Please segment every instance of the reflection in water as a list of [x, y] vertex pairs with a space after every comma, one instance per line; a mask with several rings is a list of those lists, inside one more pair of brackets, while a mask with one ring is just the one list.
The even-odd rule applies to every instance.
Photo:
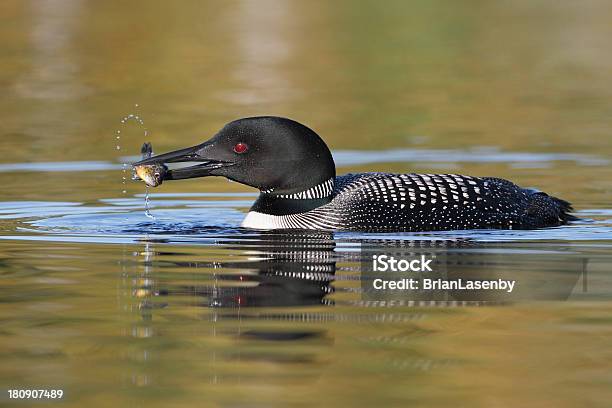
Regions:
[[[223, 245], [230, 249], [246, 251], [247, 260], [229, 261], [156, 261], [152, 258], [155, 253], [147, 242], [144, 253], [144, 268], [148, 278], [145, 285], [136, 289], [135, 293], [137, 297], [148, 295], [153, 292], [155, 296], [175, 298], [179, 296], [195, 298], [200, 306], [237, 308], [244, 307], [301, 306], [325, 304], [332, 304], [325, 297], [333, 292], [331, 285], [336, 272], [335, 244], [331, 233], [304, 233], [295, 233], [290, 237], [280, 234], [263, 234], [250, 241], [228, 239]], [[159, 282], [153, 290], [151, 276], [166, 270], [186, 270], [199, 275], [193, 275], [194, 285], [165, 285]], [[164, 258], [172, 257], [172, 253], [164, 253]]]
[[[347, 339], [353, 338], [362, 353], [369, 349], [388, 350], [370, 362], [392, 372], [419, 375], [463, 364], [449, 353], [431, 354], [421, 340], [436, 341], [447, 329], [431, 326], [432, 306], [437, 307], [441, 316], [456, 316], [457, 306], [494, 306], [495, 314], [512, 313], [513, 302], [490, 294], [476, 298], [460, 293], [449, 293], [447, 297], [423, 300], [393, 297], [374, 299], [364, 297], [360, 285], [365, 278], [360, 262], [367, 251], [400, 249], [406, 253], [436, 254], [438, 267], [443, 267], [448, 277], [473, 276], [514, 278], [527, 283], [529, 299], [559, 299], [571, 294], [573, 299], [609, 299], [612, 283], [602, 273], [611, 260], [558, 245], [553, 248], [515, 245], [478, 243], [467, 240], [420, 240], [339, 238], [329, 233], [297, 232], [287, 235], [280, 232], [264, 232], [249, 235], [229, 234], [203, 252], [204, 246], [181, 247], [145, 240], [142, 250], [124, 253], [122, 264], [123, 288], [120, 303], [131, 306], [126, 309], [130, 324], [124, 335], [138, 340], [128, 353], [129, 360], [137, 363], [126, 372], [125, 382], [137, 387], [157, 386], [164, 374], [159, 372], [160, 354], [171, 355], [174, 347], [183, 347], [197, 353], [199, 371], [187, 370], [211, 385], [226, 385], [274, 383], [281, 388], [283, 383], [273, 372], [257, 372], [248, 364], [299, 367], [299, 384], [314, 385], [325, 376], [325, 367], [331, 368], [339, 347], [347, 347]], [[576, 271], [592, 273], [597, 286], [596, 292], [585, 291], [585, 276]]]
[[[357, 383], [370, 384], [373, 399], [392, 407], [396, 401], [389, 393], [431, 402], [480, 398], [485, 387], [504, 394], [507, 381], [526, 369], [557, 378], [541, 365], [525, 367], [526, 360], [571, 367], [577, 379], [590, 378], [591, 368], [576, 369], [605, 347], [606, 336], [593, 335], [608, 327], [607, 302], [592, 302], [611, 294], [609, 243], [537, 242], [483, 243], [457, 239], [424, 240], [320, 234], [291, 234], [232, 231], [225, 233], [203, 231], [197, 239], [181, 244], [156, 234], [142, 243], [104, 244], [3, 241], [0, 250], [0, 295], [0, 320], [8, 322], [0, 331], [1, 358], [7, 363], [0, 372], [0, 379], [25, 378], [33, 384], [47, 380], [70, 389], [72, 398], [88, 398], [89, 389], [102, 393], [113, 388], [122, 399], [168, 406], [182, 398], [192, 402], [205, 396], [230, 401], [257, 401], [266, 407], [279, 399], [289, 403], [297, 399], [316, 403], [312, 388], [358, 407], [360, 401], [348, 391]], [[573, 289], [572, 299], [583, 298], [591, 302], [560, 302], [502, 303], [495, 299], [473, 301], [457, 295], [434, 302], [393, 299], [365, 300], [361, 291], [363, 251], [382, 247], [438, 253], [450, 275], [492, 271], [499, 275], [514, 274], [542, 282], [564, 280], [578, 260], [587, 260], [588, 283], [586, 294], [579, 279]], [[480, 382], [460, 386], [468, 387], [467, 396], [458, 388], [467, 374]], [[483, 366], [496, 372], [497, 379], [482, 374]], [[559, 362], [559, 352], [570, 349], [576, 350]], [[90, 372], [96, 366], [96, 376], [76, 375]]]
[[[331, 285], [335, 274], [334, 242], [331, 234], [306, 233], [293, 235], [290, 239], [283, 235], [265, 234], [249, 242], [230, 239], [223, 245], [230, 249], [245, 251], [246, 259], [221, 261], [209, 259], [183, 261], [172, 259], [186, 256], [180, 252], [156, 252], [154, 243], [146, 242], [143, 252], [135, 252], [134, 256], [144, 258], [140, 263], [143, 271], [131, 280], [131, 289], [127, 291], [136, 301], [135, 309], [140, 317], [131, 327], [130, 336], [143, 339], [155, 336], [154, 315], [156, 310], [179, 308], [185, 305], [210, 308], [211, 312], [203, 324], [209, 326], [211, 339], [217, 338], [217, 326], [223, 326], [223, 321], [237, 322], [237, 328], [230, 329], [231, 336], [250, 342], [308, 342], [326, 338], [325, 331], [300, 328], [279, 330], [272, 328], [253, 328], [241, 330], [243, 316], [240, 311], [245, 308], [286, 307], [300, 307], [332, 304], [324, 298], [333, 291]], [[238, 363], [248, 361], [309, 364], [316, 361], [311, 353], [282, 353], [241, 348], [229, 351], [212, 347], [207, 356], [210, 363], [209, 382], [214, 385], [223, 382], [223, 372], [216, 368], [217, 361]], [[141, 369], [133, 373], [130, 378], [131, 383], [138, 387], [150, 385], [152, 373], [146, 364]], [[156, 353], [145, 346], [138, 354], [139, 361], [146, 363]], [[237, 314], [219, 313], [224, 309], [237, 310]], [[231, 382], [240, 381], [241, 375], [230, 377]], [[127, 260], [124, 264], [124, 273], [130, 264]], [[229, 331], [226, 327], [221, 334], [227, 336]], [[178, 278], [167, 278], [171, 275], [180, 274]]]
[[[565, 300], [571, 296], [584, 296], [590, 256], [573, 251], [571, 247], [537, 250], [498, 244], [485, 244], [464, 240], [338, 239], [332, 233], [303, 231], [288, 235], [278, 232], [264, 232], [247, 237], [229, 234], [218, 246], [228, 251], [241, 252], [239, 259], [198, 258], [183, 252], [155, 251], [156, 241], [147, 240], [143, 252], [135, 252], [134, 256], [145, 258], [138, 264], [144, 272], [135, 281], [131, 293], [139, 302], [138, 309], [149, 311], [159, 308], [172, 307], [173, 303], [183, 304], [186, 298], [191, 306], [221, 309], [315, 306], [319, 305], [334, 306], [333, 294], [337, 291], [348, 296], [351, 303], [370, 307], [394, 305], [399, 306], [495, 304], [529, 300]], [[459, 290], [450, 290], [437, 297], [423, 294], [381, 292], [378, 299], [373, 299], [362, 292], [370, 286], [372, 275], [363, 268], [364, 262], [370, 262], [371, 254], [389, 252], [409, 260], [424, 255], [433, 260], [433, 270], [441, 273], [440, 278], [451, 280], [461, 278], [473, 280], [510, 279], [517, 281], [516, 287], [511, 295], [505, 291], [463, 292]], [[593, 297], [601, 296], [604, 291], [597, 292], [590, 292]], [[399, 275], [387, 274], [390, 279]], [[386, 277], [383, 273], [375, 277]]]

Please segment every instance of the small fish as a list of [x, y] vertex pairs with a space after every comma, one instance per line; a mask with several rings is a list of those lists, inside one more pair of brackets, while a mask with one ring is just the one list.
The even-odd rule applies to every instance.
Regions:
[[[146, 165], [134, 166], [134, 170], [136, 174], [137, 178], [143, 181], [149, 186], [156, 187], [162, 184], [164, 176], [167, 171], [167, 167], [162, 164], [155, 164], [151, 165]], [[147, 159], [153, 155], [152, 145], [149, 143], [144, 143], [141, 149], [142, 159]]]

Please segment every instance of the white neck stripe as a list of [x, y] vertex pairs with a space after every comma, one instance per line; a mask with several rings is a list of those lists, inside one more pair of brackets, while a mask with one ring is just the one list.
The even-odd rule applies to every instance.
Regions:
[[[319, 184], [304, 191], [298, 193], [288, 194], [280, 194], [277, 196], [281, 198], [298, 199], [311, 199], [324, 198], [328, 197], [332, 194], [334, 187], [334, 179], [330, 178], [324, 182]], [[264, 192], [272, 192], [269, 190], [267, 191], [261, 191]]]

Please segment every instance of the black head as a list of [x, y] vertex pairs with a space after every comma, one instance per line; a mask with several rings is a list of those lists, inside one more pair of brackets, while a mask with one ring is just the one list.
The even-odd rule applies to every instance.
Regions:
[[271, 191], [275, 194], [290, 194], [299, 192], [324, 182], [335, 176], [335, 167], [330, 151], [324, 142], [314, 131], [295, 121], [285, 118], [266, 116], [240, 119], [227, 124], [211, 139], [199, 145], [152, 157], [134, 165], [145, 165], [178, 162], [200, 162], [198, 165], [168, 171], [164, 179], [171, 180], [210, 176], [221, 176], [266, 191]]

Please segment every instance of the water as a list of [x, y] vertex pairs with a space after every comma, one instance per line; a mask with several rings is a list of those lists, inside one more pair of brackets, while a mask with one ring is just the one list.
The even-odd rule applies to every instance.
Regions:
[[145, 186], [145, 194], [144, 207], [145, 215], [155, 221], [155, 217], [151, 214], [150, 209], [150, 200], [149, 185]]
[[[63, 388], [63, 406], [474, 406], [608, 406], [611, 397], [609, 340], [612, 285], [612, 111], [609, 3], [589, 1], [574, 5], [551, 2], [488, 2], [469, 9], [457, 1], [365, 3], [347, 2], [184, 2], [178, 7], [135, 3], [118, 7], [101, 2], [8, 2], [1, 6], [11, 22], [1, 27], [0, 116], [0, 393], [9, 388]], [[252, 189], [217, 178], [168, 182], [150, 192], [150, 218], [145, 215], [143, 183], [125, 180], [126, 164], [137, 160], [142, 141], [152, 141], [158, 153], [204, 142], [228, 120], [256, 114], [277, 114], [301, 120], [319, 132], [332, 147], [339, 174], [359, 171], [446, 172], [503, 177], [572, 201], [582, 221], [563, 227], [532, 231], [466, 231], [374, 234], [358, 233], [262, 233], [237, 227], [257, 195]], [[567, 301], [476, 302], [459, 298], [437, 302], [367, 301], [360, 292], [362, 250], [384, 246], [429, 249], [444, 253], [449, 272], [461, 274], [493, 270], [544, 283], [565, 282], [575, 267], [584, 271]], [[115, 126], [127, 112], [146, 120], [150, 135], [135, 121]]]
[[[142, 130], [145, 139], [149, 136], [148, 131], [145, 127], [144, 121], [138, 114], [130, 113], [123, 117], [120, 122], [123, 126], [132, 121], [138, 124]], [[150, 213], [149, 186], [145, 184], [145, 193], [144, 208], [145, 214], [149, 219], [155, 220], [155, 217]], [[122, 194], [126, 194], [127, 192], [125, 188], [127, 177], [127, 170], [129, 163], [124, 162], [122, 165], [122, 183], [123, 185]], [[116, 132], [119, 136], [116, 136], [117, 141], [116, 149], [121, 150], [119, 141], [120, 139], [121, 130], [117, 130]], [[139, 178], [134, 174], [132, 178], [133, 179], [139, 180]], [[151, 150], [149, 156], [144, 156], [140, 158], [148, 157], [154, 154]], [[133, 107], [138, 108], [139, 104], [135, 104]], [[133, 162], [138, 160], [132, 160]]]

